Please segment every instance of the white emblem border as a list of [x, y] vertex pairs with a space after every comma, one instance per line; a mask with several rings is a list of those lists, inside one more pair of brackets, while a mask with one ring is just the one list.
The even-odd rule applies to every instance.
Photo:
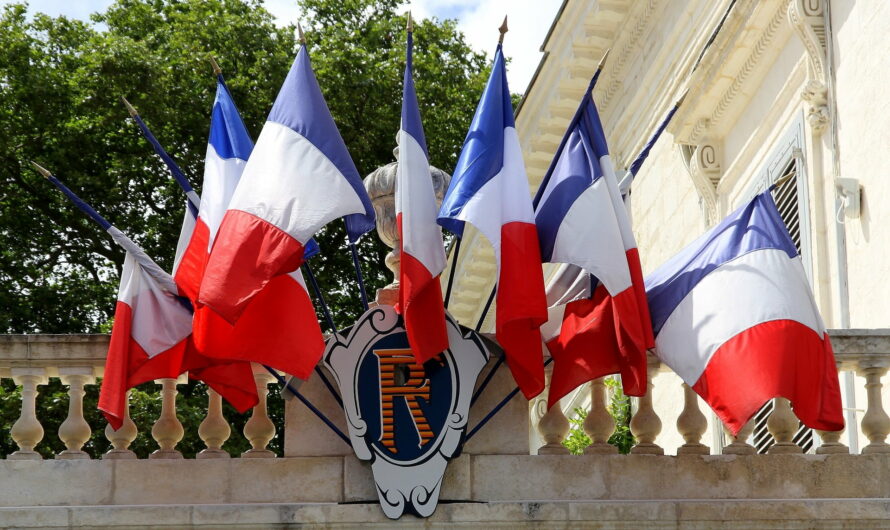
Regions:
[[368, 424], [361, 416], [357, 399], [358, 370], [362, 360], [370, 348], [380, 337], [401, 329], [399, 316], [393, 307], [381, 305], [373, 308], [360, 317], [345, 338], [339, 333], [330, 339], [323, 356], [324, 363], [336, 380], [341, 392], [351, 445], [359, 460], [370, 461], [382, 510], [388, 518], [397, 519], [408, 509], [422, 517], [429, 517], [435, 511], [446, 466], [460, 446], [467, 424], [472, 395], [478, 375], [489, 359], [489, 352], [481, 338], [473, 330], [463, 336], [460, 326], [447, 314], [449, 349], [444, 352], [452, 366], [452, 388], [456, 389], [449, 413], [442, 431], [433, 441], [434, 445], [423, 456], [412, 462], [400, 462], [393, 460], [367, 440]]

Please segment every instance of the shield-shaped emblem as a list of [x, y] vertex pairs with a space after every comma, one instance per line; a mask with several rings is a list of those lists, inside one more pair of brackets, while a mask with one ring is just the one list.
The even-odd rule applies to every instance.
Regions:
[[401, 319], [392, 306], [378, 306], [365, 313], [353, 326], [346, 337], [335, 335], [328, 343], [323, 360], [336, 379], [341, 392], [351, 444], [358, 458], [370, 462], [382, 509], [387, 516], [394, 519], [400, 517], [406, 509], [422, 517], [428, 517], [435, 510], [447, 461], [457, 455], [466, 429], [473, 387], [490, 354], [481, 339], [474, 331], [464, 332], [452, 318], [448, 316], [449, 349], [422, 365], [414, 360]]

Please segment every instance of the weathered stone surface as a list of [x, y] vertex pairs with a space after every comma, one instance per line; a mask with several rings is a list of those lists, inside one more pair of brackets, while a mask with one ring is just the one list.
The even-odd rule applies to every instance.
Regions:
[[[464, 445], [463, 454], [474, 454], [529, 455], [529, 419], [528, 402], [520, 392], [512, 400]], [[468, 426], [468, 432], [482, 419], [503, 399], [517, 387], [505, 362], [499, 369], [470, 411]], [[496, 362], [497, 358], [493, 357], [478, 378], [477, 389]]]
[[0, 460], [0, 506], [79, 505], [112, 504], [113, 481], [112, 468], [109, 462], [82, 460], [28, 461]]
[[343, 469], [343, 457], [302, 457], [300, 458], [254, 459], [231, 459], [230, 474], [231, 485], [229, 490], [230, 502], [237, 503], [282, 503], [305, 502], [338, 502], [342, 500], [344, 474]]
[[[341, 456], [353, 454], [352, 448], [335, 434], [296, 397], [286, 400], [285, 410], [284, 457], [310, 456]], [[345, 434], [349, 436], [342, 407], [338, 404], [319, 378], [318, 374], [313, 372], [312, 376], [298, 389], [302, 394]], [[336, 390], [336, 382], [328, 375], [329, 380]]]
[[444, 504], [426, 521], [408, 515], [397, 521], [388, 520], [377, 505], [370, 504], [257, 504], [154, 506], [133, 506], [0, 508], [0, 526], [23, 528], [88, 528], [111, 527], [120, 529], [201, 527], [238, 529], [295, 526], [311, 528], [365, 529], [370, 528], [433, 528], [448, 527], [471, 528], [589, 528], [612, 529], [662, 528], [703, 529], [788, 529], [887, 528], [890, 517], [890, 499], [848, 500], [824, 499], [799, 501], [758, 499], [739, 501], [633, 501], [458, 503]]

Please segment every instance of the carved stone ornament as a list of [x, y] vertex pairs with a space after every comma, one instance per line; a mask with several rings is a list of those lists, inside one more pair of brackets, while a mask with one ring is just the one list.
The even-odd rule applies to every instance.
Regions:
[[687, 147], [688, 153], [687, 168], [694, 185], [701, 199], [708, 226], [712, 226], [719, 221], [719, 213], [717, 197], [717, 187], [722, 176], [721, 151], [717, 144], [707, 142]]
[[824, 131], [828, 124], [829, 114], [827, 103], [828, 70], [827, 65], [825, 11], [824, 0], [792, 0], [789, 5], [787, 14], [789, 21], [806, 49], [808, 69], [808, 81], [801, 95], [808, 104], [807, 120], [813, 131], [818, 134]]
[[[398, 162], [393, 162], [375, 170], [364, 179], [364, 184], [376, 213], [377, 232], [381, 240], [389, 247], [393, 249], [385, 258], [385, 265], [394, 273], [394, 281], [380, 291], [390, 291], [397, 290], [399, 281], [399, 236], [396, 222], [395, 203], [395, 185], [398, 166]], [[438, 205], [440, 206], [452, 177], [447, 173], [437, 168], [430, 166], [431, 177]], [[386, 303], [395, 303], [394, 299], [385, 298], [379, 301]], [[393, 152], [398, 159], [398, 147]]]
[[401, 318], [390, 305], [379, 305], [360, 316], [346, 337], [337, 333], [329, 341], [322, 360], [339, 384], [351, 444], [357, 458], [370, 462], [381, 506], [386, 516], [392, 519], [399, 518], [406, 510], [421, 517], [429, 517], [436, 508], [444, 474], [448, 461], [460, 452], [469, 415], [471, 397], [478, 375], [488, 360], [489, 353], [480, 336], [471, 330], [463, 331], [449, 315], [447, 321], [450, 348], [422, 365], [416, 362], [410, 349]]

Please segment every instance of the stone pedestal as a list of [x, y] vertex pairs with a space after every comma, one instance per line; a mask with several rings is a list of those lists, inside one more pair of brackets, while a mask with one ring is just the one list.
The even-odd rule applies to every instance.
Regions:
[[[516, 455], [529, 455], [529, 413], [528, 402], [520, 391], [470, 440], [464, 445], [463, 453], [476, 455], [487, 454]], [[503, 399], [517, 387], [505, 362], [490, 382], [476, 403], [471, 406], [467, 434]], [[493, 356], [480, 375], [477, 381], [477, 388], [497, 361], [497, 357]]]
[[[307, 456], [331, 456], [354, 455], [351, 446], [344, 442], [336, 435], [296, 397], [291, 396], [285, 402], [284, 457]], [[317, 373], [313, 372], [310, 378], [298, 388], [300, 393], [304, 396], [344, 433], [348, 436], [348, 431], [342, 407], [338, 404], [320, 379]], [[336, 390], [336, 383], [329, 374], [328, 378]]]

